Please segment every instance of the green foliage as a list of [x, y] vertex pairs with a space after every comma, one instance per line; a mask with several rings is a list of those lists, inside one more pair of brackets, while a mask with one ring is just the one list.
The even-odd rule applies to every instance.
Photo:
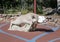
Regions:
[[42, 2], [41, 0], [37, 0], [37, 13], [40, 14], [38, 13], [43, 14], [42, 7], [41, 1]]
[[[33, 0], [0, 0], [0, 9], [2, 9], [2, 13], [15, 13], [20, 11], [21, 12], [23, 13], [21, 14], [26, 14], [28, 12], [33, 12], [34, 6], [33, 2], [35, 1]], [[38, 14], [42, 14], [43, 13], [42, 10], [42, 5], [46, 6], [47, 7], [52, 6], [53, 8], [55, 3], [53, 4], [52, 0], [36, 0], [37, 2], [37, 12]], [[53, 5], [50, 4], [51, 2], [52, 4]], [[53, 0], [53, 1], [54, 1], [55, 0]], [[55, 6], [56, 6], [56, 5], [55, 4]]]
[[13, 14], [18, 12], [18, 10], [14, 9], [8, 9], [10, 10], [6, 10], [5, 13], [8, 14]]
[[21, 13], [24, 14], [28, 13], [28, 10], [27, 9], [23, 9], [22, 8]]

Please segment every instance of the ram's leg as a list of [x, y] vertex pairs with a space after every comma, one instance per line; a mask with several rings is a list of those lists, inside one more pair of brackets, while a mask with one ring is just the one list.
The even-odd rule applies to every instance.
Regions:
[[12, 30], [12, 27], [13, 23], [11, 21], [10, 26], [8, 30]]

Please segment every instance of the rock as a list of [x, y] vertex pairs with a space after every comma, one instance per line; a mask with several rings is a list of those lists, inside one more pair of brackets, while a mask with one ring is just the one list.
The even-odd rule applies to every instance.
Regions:
[[47, 22], [48, 25], [54, 27], [55, 27], [55, 23], [53, 22]]
[[47, 14], [52, 12], [54, 10], [51, 8], [46, 8], [44, 9], [43, 10], [44, 14]]
[[[32, 13], [27, 13], [29, 14], [19, 16], [18, 18], [17, 16], [17, 19], [13, 21], [11, 21], [10, 28], [7, 30], [14, 30], [21, 31], [28, 32], [31, 26], [34, 21], [37, 21], [37, 16], [39, 15]], [[25, 24], [23, 27], [17, 26], [20, 25], [22, 23], [26, 23]], [[34, 15], [34, 19], [33, 17]], [[14, 25], [13, 26], [13, 24], [14, 24]]]
[[2, 19], [4, 18], [0, 18], [0, 21], [4, 20]]
[[39, 24], [40, 23], [44, 22], [45, 19], [47, 19], [43, 16], [39, 16], [38, 19]]

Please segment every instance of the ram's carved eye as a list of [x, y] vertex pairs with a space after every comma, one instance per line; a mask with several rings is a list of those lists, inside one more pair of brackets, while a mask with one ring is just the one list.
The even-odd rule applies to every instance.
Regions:
[[18, 26], [22, 27], [26, 24], [24, 23], [22, 23]]
[[32, 20], [33, 19], [36, 17], [32, 16]]

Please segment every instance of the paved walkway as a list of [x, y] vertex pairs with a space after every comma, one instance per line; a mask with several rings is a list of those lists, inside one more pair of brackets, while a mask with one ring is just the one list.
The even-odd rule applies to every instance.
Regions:
[[[7, 23], [4, 23], [0, 25], [0, 42], [60, 42], [60, 28], [59, 27], [53, 28], [49, 28], [51, 29], [55, 32], [45, 32], [39, 31], [41, 32], [25, 32], [13, 31], [8, 31], [9, 25], [11, 24]], [[45, 26], [40, 26], [42, 25], [38, 26], [38, 27], [42, 27], [42, 28]], [[46, 28], [44, 28], [44, 29], [45, 29]]]

